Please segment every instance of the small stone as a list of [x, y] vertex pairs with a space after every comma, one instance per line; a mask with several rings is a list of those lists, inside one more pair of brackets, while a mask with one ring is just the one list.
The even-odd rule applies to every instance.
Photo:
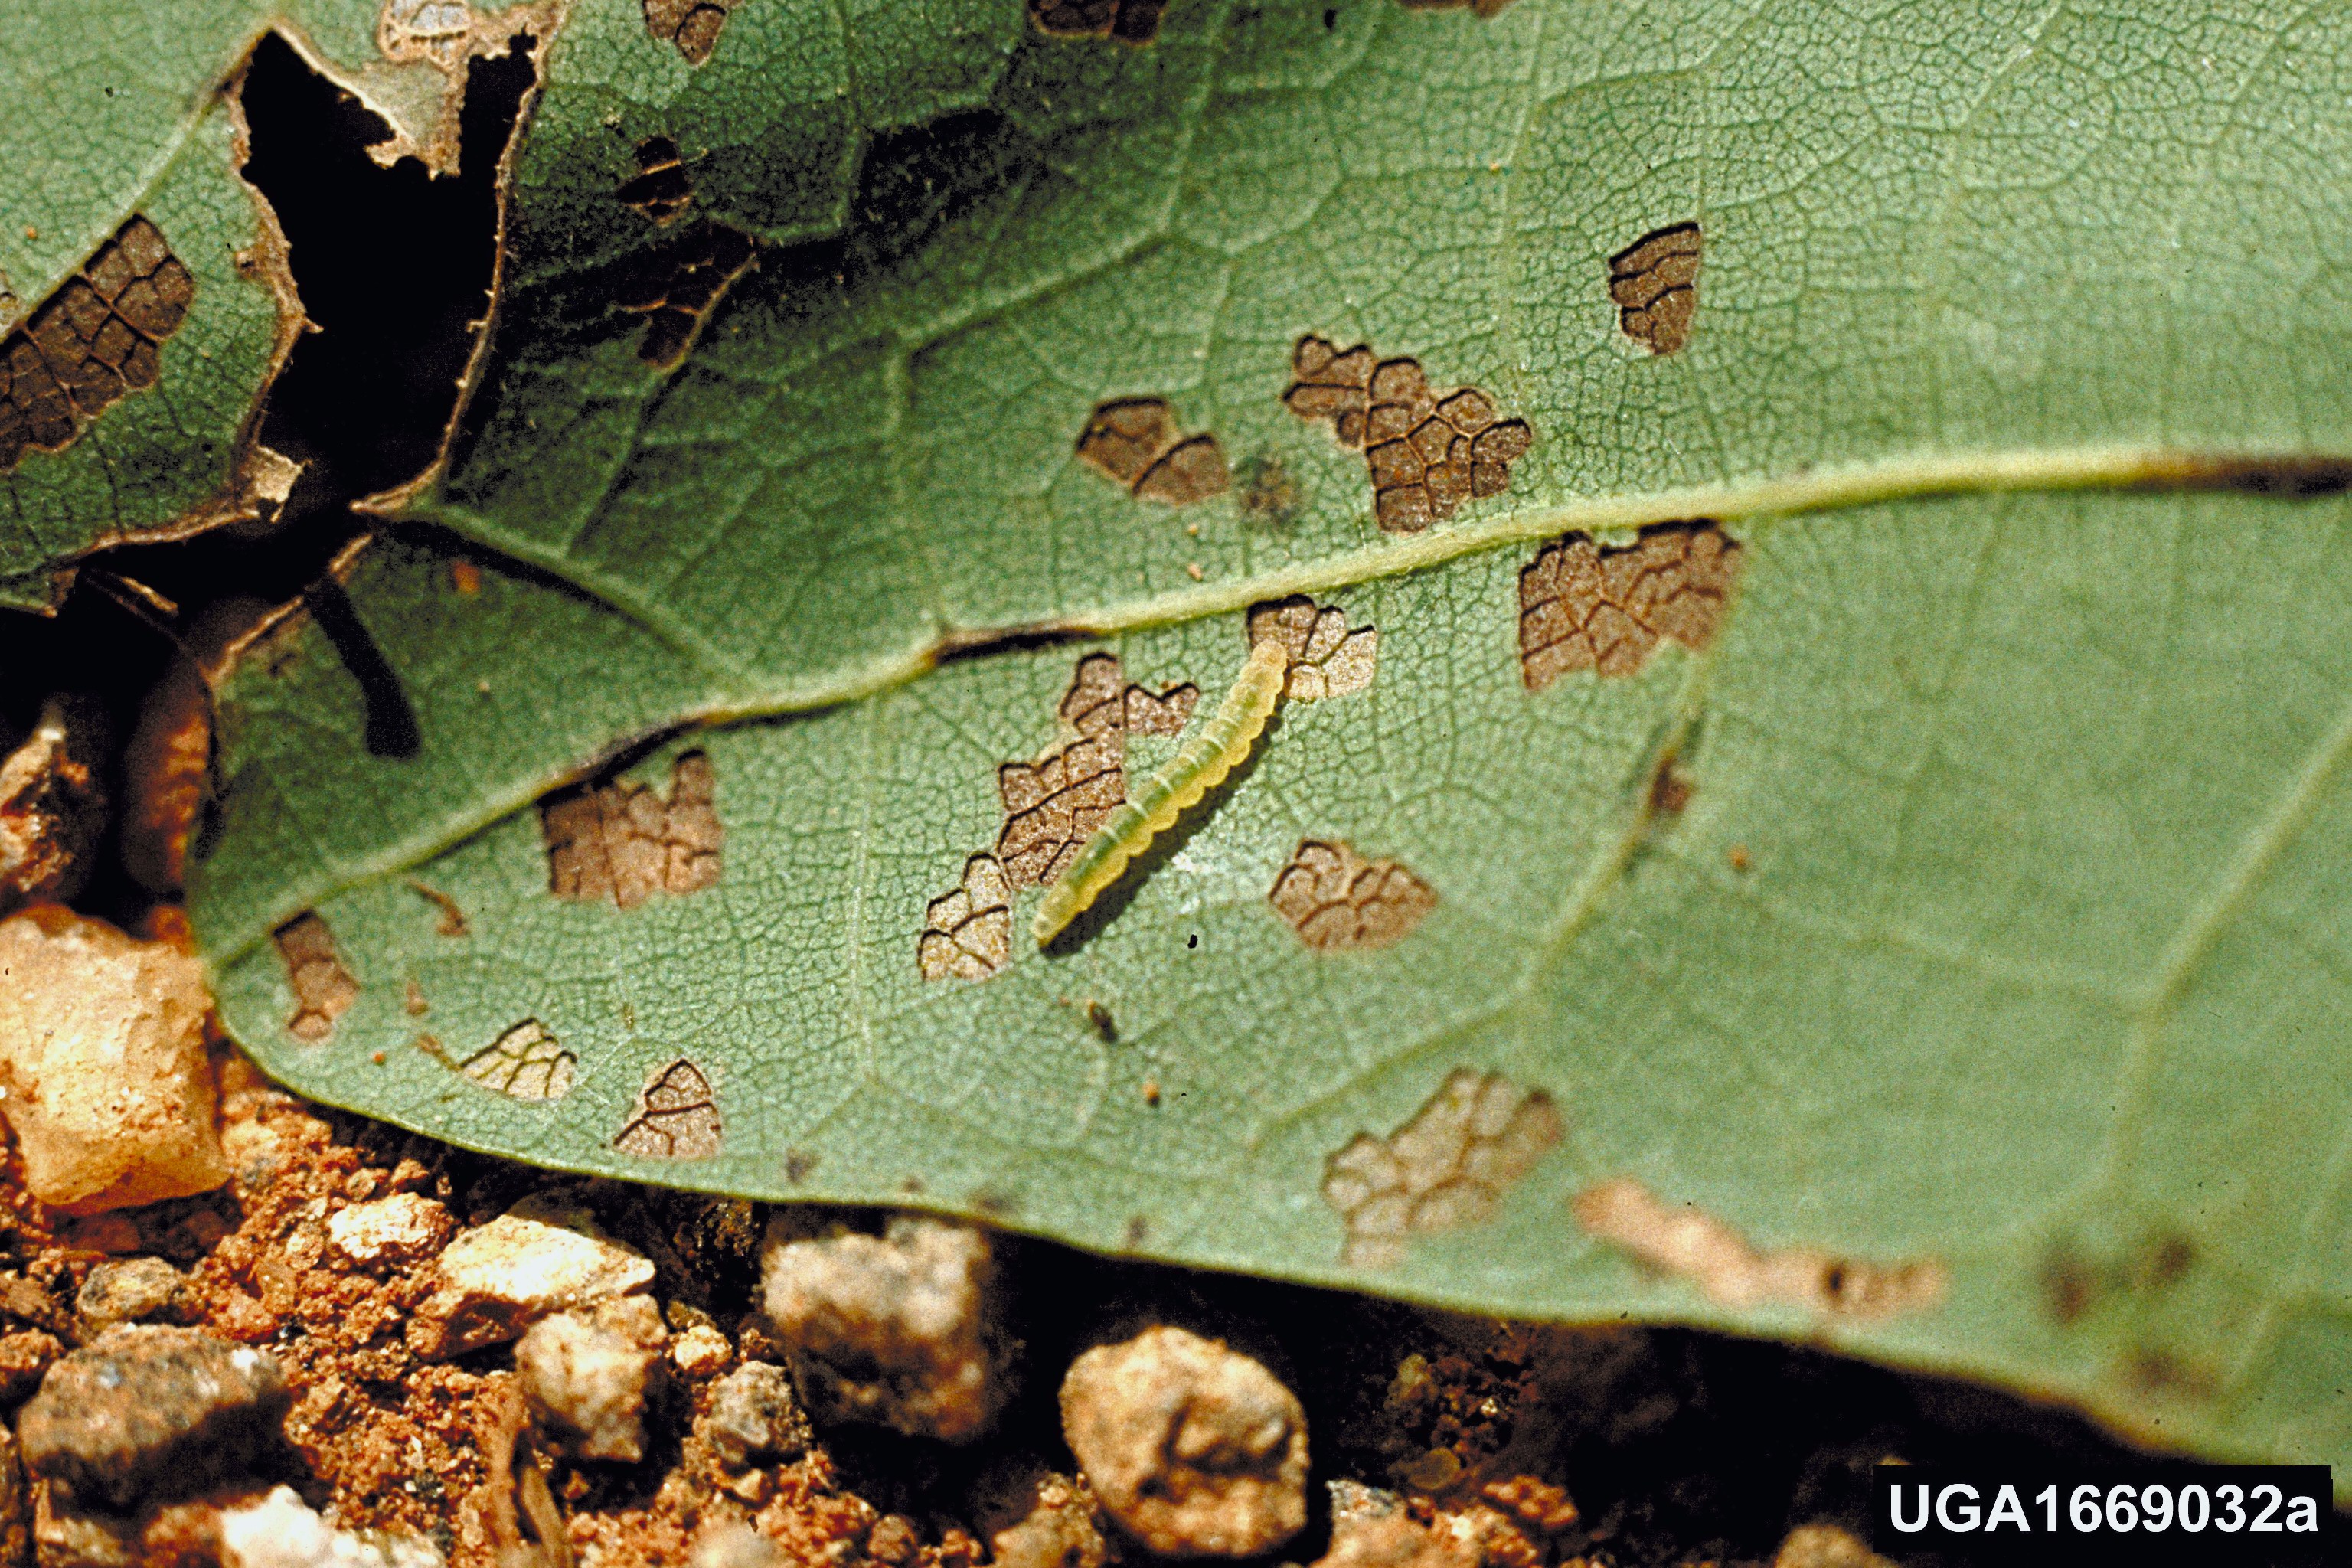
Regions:
[[330, 1215], [325, 1223], [330, 1244], [341, 1257], [362, 1267], [403, 1265], [430, 1256], [446, 1245], [457, 1224], [444, 1205], [412, 1193], [396, 1193], [392, 1195], [354, 1204]]
[[1400, 1512], [1344, 1521], [1335, 1515], [1330, 1547], [1312, 1568], [1481, 1568], [1482, 1555], [1449, 1533], [1432, 1529]]
[[53, 1334], [42, 1330], [25, 1330], [0, 1335], [0, 1405], [13, 1406], [31, 1394], [50, 1367], [64, 1352], [64, 1344]]
[[75, 1301], [83, 1338], [91, 1338], [114, 1325], [174, 1313], [183, 1302], [187, 1279], [163, 1259], [149, 1257], [103, 1262], [91, 1268]]
[[30, 1491], [24, 1474], [17, 1442], [4, 1422], [0, 1422], [0, 1565], [15, 1568], [32, 1560]]
[[997, 1568], [1102, 1568], [1109, 1557], [1109, 1547], [1097, 1524], [1094, 1504], [1082, 1487], [1068, 1477], [1046, 1471], [1031, 1481], [1028, 1510], [1014, 1522], [992, 1533], [992, 1560]]
[[610, 1300], [587, 1312], [562, 1312], [543, 1319], [523, 1334], [514, 1354], [519, 1379], [533, 1415], [544, 1431], [576, 1458], [635, 1462], [644, 1456], [643, 1417], [664, 1334], [657, 1307], [646, 1297]]
[[19, 1416], [18, 1433], [28, 1469], [68, 1489], [85, 1506], [124, 1508], [161, 1489], [182, 1496], [238, 1473], [275, 1436], [291, 1398], [277, 1360], [264, 1352], [232, 1344], [196, 1329], [133, 1324], [110, 1330], [91, 1345], [58, 1360]]
[[84, 1215], [209, 1191], [228, 1180], [229, 1167], [215, 1128], [214, 1083], [203, 1032], [211, 1004], [199, 962], [161, 942], [140, 942], [106, 923], [44, 904], [0, 922], [0, 1110], [17, 1134], [29, 1191], [43, 1203]]
[[1865, 1542], [1843, 1528], [1830, 1523], [1812, 1523], [1796, 1527], [1788, 1534], [1772, 1561], [1772, 1568], [1897, 1568], [1890, 1560], [1873, 1552]]
[[390, 1536], [373, 1542], [333, 1528], [289, 1488], [279, 1485], [257, 1503], [223, 1510], [218, 1521], [221, 1568], [441, 1568], [443, 1557], [427, 1541], [413, 1536]]
[[106, 824], [107, 799], [95, 765], [95, 715], [68, 710], [53, 698], [31, 734], [0, 763], [0, 910], [32, 900], [72, 899], [87, 881], [93, 861], [93, 851]]
[[903, 1515], [893, 1513], [879, 1519], [869, 1531], [866, 1550], [869, 1557], [889, 1568], [898, 1568], [915, 1560], [920, 1552], [920, 1540], [914, 1521]]
[[643, 1254], [605, 1236], [586, 1210], [545, 1194], [534, 1194], [487, 1224], [463, 1232], [446, 1246], [436, 1261], [438, 1289], [419, 1307], [406, 1331], [410, 1349], [427, 1359], [444, 1358], [518, 1337], [530, 1324], [556, 1311], [585, 1307], [644, 1289], [654, 1279], [655, 1266]]
[[778, 1545], [740, 1522], [724, 1520], [707, 1528], [696, 1542], [690, 1560], [690, 1568], [782, 1568], [789, 1560]]
[[695, 1431], [729, 1468], [740, 1468], [758, 1460], [798, 1458], [813, 1441], [810, 1426], [786, 1371], [771, 1363], [752, 1362], [714, 1383], [708, 1411], [695, 1422]]
[[678, 1335], [671, 1345], [670, 1353], [673, 1363], [683, 1375], [698, 1380], [715, 1375], [726, 1367], [733, 1353], [733, 1348], [722, 1331], [709, 1324], [695, 1324]]
[[1159, 1326], [1124, 1342], [1091, 1348], [1072, 1363], [1059, 1397], [1066, 1438], [1101, 1503], [1118, 1524], [1151, 1552], [1166, 1556], [1252, 1557], [1277, 1547], [1305, 1526], [1307, 1453], [1305, 1415], [1296, 1396], [1261, 1363], [1223, 1344], [1174, 1327]]
[[763, 1303], [771, 1322], [819, 1417], [881, 1425], [912, 1436], [966, 1442], [984, 1431], [1005, 1396], [1003, 1364], [992, 1316], [992, 1266], [989, 1238], [977, 1228], [925, 1218], [903, 1217], [892, 1220], [882, 1238], [853, 1233], [817, 1240], [793, 1240], [773, 1222], [762, 1248]]

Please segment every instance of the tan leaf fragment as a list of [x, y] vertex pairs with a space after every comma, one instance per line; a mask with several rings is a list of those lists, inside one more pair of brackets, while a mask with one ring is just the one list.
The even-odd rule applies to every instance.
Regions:
[[88, 879], [93, 854], [106, 824], [107, 799], [92, 757], [92, 716], [68, 712], [65, 705], [53, 699], [45, 708], [32, 733], [0, 763], [0, 912], [23, 902], [72, 898]]
[[730, 12], [744, 0], [643, 0], [643, 12], [648, 35], [657, 40], [673, 43], [688, 64], [698, 66], [710, 58]]
[[1939, 1303], [1948, 1289], [1945, 1270], [1932, 1260], [1882, 1266], [1844, 1258], [1810, 1246], [1759, 1251], [1727, 1223], [1690, 1205], [1668, 1205], [1633, 1178], [1617, 1178], [1589, 1187], [1576, 1196], [1570, 1209], [1586, 1232], [1623, 1249], [1646, 1265], [1692, 1284], [1713, 1302], [1738, 1310], [1776, 1304], [1801, 1308], [1827, 1317], [1881, 1319], [1925, 1310]]
[[1384, 531], [1414, 532], [1451, 517], [1464, 500], [1502, 493], [1508, 486], [1509, 465], [1530, 447], [1533, 431], [1524, 419], [1501, 419], [1486, 394], [1472, 386], [1439, 397], [1431, 391], [1420, 363], [1408, 357], [1379, 361], [1365, 343], [1342, 351], [1318, 336], [1301, 339], [1294, 350], [1293, 380], [1282, 398], [1297, 416], [1310, 420], [1328, 418], [1341, 445], [1364, 450], [1375, 494], [1375, 520]]
[[289, 982], [296, 999], [296, 1008], [285, 1025], [289, 1034], [307, 1043], [319, 1044], [332, 1037], [336, 1021], [357, 999], [360, 988], [337, 954], [330, 927], [316, 912], [306, 912], [276, 930], [274, 940], [288, 970]]
[[1698, 223], [1687, 222], [1655, 230], [1610, 258], [1610, 295], [1620, 309], [1620, 325], [1625, 335], [1660, 355], [1674, 353], [1686, 343], [1698, 302], [1696, 284], [1704, 242]]
[[1542, 690], [1562, 674], [1592, 670], [1603, 676], [1631, 675], [1642, 668], [1661, 641], [1671, 639], [1695, 650], [1706, 648], [1717, 628], [1738, 568], [1740, 547], [1712, 523], [1691, 521], [1645, 528], [1634, 545], [1602, 547], [1583, 534], [1570, 534], [1544, 546], [1519, 575], [1519, 637], [1523, 680], [1529, 690]]
[[1480, 1224], [1491, 1216], [1501, 1199], [1563, 1136], [1562, 1121], [1548, 1093], [1523, 1089], [1500, 1075], [1457, 1068], [1412, 1118], [1381, 1139], [1362, 1132], [1328, 1158], [1321, 1192], [1348, 1226], [1341, 1261], [1353, 1268], [1383, 1268], [1399, 1263], [1411, 1238]]
[[231, 1173], [216, 1131], [215, 1083], [204, 1028], [212, 1005], [199, 962], [164, 942], [138, 942], [110, 925], [50, 903], [0, 921], [0, 1107], [16, 1138], [27, 1188], [37, 1200], [80, 1215], [144, 1205], [217, 1188]]
[[1372, 626], [1349, 628], [1344, 612], [1335, 606], [1319, 606], [1304, 595], [1253, 606], [1246, 618], [1247, 637], [1252, 647], [1272, 637], [1283, 643], [1290, 660], [1285, 693], [1293, 701], [1308, 701], [1347, 695], [1370, 687], [1376, 669], [1378, 632]]
[[1006, 818], [996, 846], [996, 856], [1012, 888], [1041, 886], [1053, 881], [1125, 796], [1125, 743], [1132, 711], [1142, 732], [1171, 733], [1182, 730], [1198, 700], [1197, 688], [1180, 683], [1156, 694], [1125, 682], [1121, 662], [1116, 655], [1092, 654], [1081, 659], [1057, 711], [1069, 738], [1047, 749], [1033, 763], [1008, 763], [999, 768], [999, 790]]
[[982, 853], [968, 858], [961, 886], [927, 905], [925, 929], [919, 942], [919, 966], [925, 980], [953, 978], [978, 981], [1002, 971], [1010, 959], [1011, 889], [997, 858]]
[[637, 1100], [631, 1118], [614, 1137], [613, 1146], [624, 1152], [656, 1159], [693, 1160], [715, 1157], [721, 1150], [723, 1126], [711, 1085], [702, 1071], [688, 1058], [679, 1058], [652, 1074]]
[[193, 302], [194, 278], [175, 257], [155, 224], [134, 216], [18, 328], [0, 340], [0, 474], [12, 470], [26, 449], [55, 451], [68, 447], [89, 423], [121, 396], [153, 385], [160, 369], [160, 346], [178, 330]]
[[647, 326], [637, 353], [642, 363], [667, 370], [682, 362], [706, 320], [733, 283], [757, 262], [757, 245], [751, 236], [728, 225], [704, 220], [692, 225], [635, 259], [616, 287], [614, 303], [622, 310], [648, 316]]
[[1268, 900], [1308, 947], [1322, 952], [1386, 948], [1410, 934], [1439, 901], [1434, 889], [1402, 864], [1391, 859], [1367, 860], [1343, 841], [1303, 840], [1275, 879]]
[[622, 184], [615, 191], [616, 199], [635, 207], [656, 225], [667, 224], [678, 216], [691, 201], [692, 190], [689, 177], [681, 162], [678, 149], [672, 138], [656, 135], [640, 142], [633, 151], [640, 173]]
[[1036, 27], [1048, 35], [1066, 37], [1110, 37], [1139, 47], [1154, 41], [1167, 0], [1029, 0], [1028, 12]]
[[551, 891], [558, 898], [592, 902], [610, 898], [621, 910], [635, 908], [657, 893], [683, 896], [718, 884], [724, 830], [715, 808], [715, 773], [706, 753], [691, 751], [674, 761], [669, 795], [666, 801], [646, 785], [616, 780], [561, 792], [541, 804], [542, 836], [549, 854]]
[[1221, 447], [1212, 434], [1181, 437], [1172, 408], [1162, 398], [1144, 397], [1115, 400], [1097, 406], [1081, 433], [1076, 448], [1079, 458], [1124, 486], [1138, 498], [1180, 507], [1226, 491], [1231, 480]]
[[484, 1088], [517, 1100], [536, 1102], [551, 1102], [563, 1098], [572, 1084], [577, 1060], [575, 1053], [561, 1047], [555, 1037], [538, 1019], [525, 1019], [505, 1031], [489, 1046], [455, 1065], [461, 1076]]

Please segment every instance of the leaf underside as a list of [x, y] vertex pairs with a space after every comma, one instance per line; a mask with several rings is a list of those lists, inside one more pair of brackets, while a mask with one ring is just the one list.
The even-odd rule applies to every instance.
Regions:
[[[698, 61], [635, 0], [580, 0], [553, 40], [516, 161], [498, 336], [446, 473], [347, 584], [381, 670], [296, 621], [251, 651], [223, 693], [224, 798], [190, 902], [231, 1029], [273, 1071], [312, 1096], [524, 1160], [749, 1195], [920, 1204], [1110, 1249], [1555, 1320], [1635, 1315], [1797, 1337], [2067, 1397], [2141, 1436], [2205, 1453], [2352, 1463], [2352, 1074], [2348, 1068], [2352, 520], [2318, 459], [2352, 451], [2346, 155], [2352, 10], [1946, 3], [1897, 7], [1522, 0], [1496, 16], [1355, 4], [1172, 4], [1149, 43], [1051, 34], [1013, 3], [735, 5]], [[1177, 745], [1182, 686], [1213, 709], [1248, 651], [1248, 606], [1306, 591], [1297, 626], [1373, 635], [1286, 700], [1247, 763], [1048, 951], [1026, 940], [1038, 858], [1014, 798], [1048, 752], [1107, 734], [1073, 687], [1125, 703], [1110, 781], [1135, 788]], [[1391, 532], [1393, 478], [1313, 404], [1314, 341], [1414, 362], [1433, 402], [1466, 387], [1532, 440], [1425, 531]], [[1697, 541], [1709, 516], [1730, 542], [1705, 616], [1594, 668], [1531, 662], [1558, 572]], [[1639, 318], [1611, 286], [1679, 247], [1698, 258], [1695, 310]]]

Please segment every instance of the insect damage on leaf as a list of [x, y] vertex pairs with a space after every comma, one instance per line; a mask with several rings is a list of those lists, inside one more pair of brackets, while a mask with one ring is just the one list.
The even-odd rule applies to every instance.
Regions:
[[507, 1029], [489, 1046], [456, 1065], [456, 1069], [467, 1079], [486, 1089], [521, 1101], [548, 1102], [562, 1099], [572, 1085], [577, 1059], [573, 1052], [562, 1048], [554, 1036], [537, 1019], [530, 1017]]
[[1610, 297], [1620, 310], [1620, 326], [1624, 334], [1658, 355], [1673, 354], [1686, 343], [1698, 302], [1697, 279], [1702, 256], [1702, 234], [1697, 222], [1687, 222], [1653, 231], [1610, 258]]
[[1344, 841], [1306, 839], [1277, 875], [1268, 895], [1270, 903], [1309, 948], [1323, 952], [1388, 947], [1411, 933], [1438, 902], [1434, 889], [1393, 859], [1367, 860]]
[[551, 892], [560, 899], [594, 902], [610, 898], [620, 909], [632, 909], [656, 893], [683, 896], [718, 884], [724, 828], [715, 810], [715, 773], [706, 753], [692, 751], [676, 759], [667, 801], [648, 786], [619, 780], [579, 786], [548, 797], [541, 805], [542, 836], [549, 856]]
[[462, 908], [451, 898], [420, 881], [411, 879], [407, 884], [410, 889], [435, 908], [439, 916], [436, 925], [436, 934], [449, 938], [461, 938], [469, 934], [469, 927]]
[[1562, 1121], [1549, 1094], [1517, 1086], [1502, 1076], [1456, 1069], [1413, 1117], [1382, 1139], [1362, 1132], [1327, 1159], [1321, 1193], [1348, 1226], [1341, 1261], [1354, 1268], [1385, 1268], [1401, 1261], [1410, 1239], [1475, 1225], [1490, 1217], [1501, 1199], [1563, 1136]]
[[1295, 346], [1292, 382], [1282, 395], [1286, 405], [1303, 420], [1328, 419], [1341, 446], [1363, 449], [1375, 494], [1375, 521], [1387, 532], [1413, 532], [1451, 517], [1465, 499], [1500, 494], [1509, 484], [1509, 465], [1530, 447], [1533, 434], [1526, 420], [1500, 418], [1486, 394], [1471, 386], [1439, 398], [1431, 391], [1420, 363], [1410, 358], [1378, 360], [1366, 343], [1342, 351], [1320, 337], [1307, 336]]
[[13, 469], [27, 448], [53, 451], [68, 447], [92, 420], [125, 394], [152, 386], [160, 368], [160, 345], [177, 331], [194, 300], [194, 277], [172, 253], [160, 230], [145, 217], [133, 216], [20, 328], [0, 340], [0, 473]]
[[1166, 0], [1029, 0], [1028, 12], [1036, 27], [1048, 35], [1066, 37], [1110, 37], [1133, 45], [1147, 45], [1156, 38]]
[[919, 941], [919, 966], [925, 980], [958, 979], [982, 981], [1001, 971], [1010, 960], [1011, 889], [1002, 865], [994, 856], [983, 853], [968, 858], [960, 887], [927, 904], [924, 930]]
[[1542, 547], [1519, 576], [1519, 642], [1523, 679], [1529, 691], [1540, 691], [1563, 674], [1591, 670], [1604, 676], [1630, 675], [1641, 669], [1661, 641], [1670, 638], [1696, 650], [1706, 647], [1717, 627], [1738, 566], [1739, 546], [1710, 522], [1678, 522], [1650, 527], [1629, 547], [1602, 547], [1583, 534], [1570, 534]]
[[674, 140], [656, 134], [639, 142], [633, 151], [639, 173], [623, 183], [615, 191], [616, 199], [636, 209], [657, 226], [667, 224], [677, 217], [691, 201], [691, 184]]
[[1942, 1300], [1947, 1286], [1945, 1271], [1931, 1260], [1882, 1266], [1844, 1258], [1807, 1246], [1760, 1251], [1727, 1223], [1694, 1206], [1664, 1203], [1635, 1179], [1617, 1178], [1585, 1189], [1570, 1205], [1575, 1219], [1590, 1235], [1621, 1247], [1649, 1267], [1685, 1280], [1719, 1305], [1742, 1310], [1773, 1303], [1801, 1308], [1826, 1316], [1879, 1320], [1930, 1308]]
[[707, 61], [715, 48], [730, 12], [744, 0], [643, 0], [643, 13], [648, 35], [656, 40], [673, 43], [688, 64], [698, 65]]
[[1414, 11], [1430, 11], [1452, 9], [1469, 9], [1481, 20], [1491, 19], [1508, 7], [1513, 0], [1398, 0], [1402, 8]]
[[1335, 606], [1318, 606], [1306, 595], [1256, 605], [1248, 613], [1245, 627], [1252, 646], [1272, 637], [1283, 645], [1289, 660], [1284, 694], [1292, 700], [1307, 701], [1347, 695], [1370, 687], [1376, 669], [1378, 632], [1371, 625], [1349, 629], [1344, 612]]
[[645, 363], [665, 369], [676, 367], [684, 358], [704, 321], [734, 282], [756, 261], [755, 241], [741, 231], [722, 224], [703, 220], [639, 257], [622, 278], [614, 299], [620, 309], [649, 317], [637, 355]]
[[1121, 662], [1114, 654], [1091, 654], [1081, 659], [1057, 712], [1070, 736], [1040, 754], [1034, 763], [1007, 763], [999, 768], [998, 784], [1005, 817], [995, 851], [1011, 888], [1039, 886], [1055, 879], [1112, 811], [1126, 801], [1124, 762], [1129, 732], [1171, 734], [1181, 731], [1198, 702], [1198, 689], [1187, 682], [1171, 686], [1158, 694], [1125, 682]]
[[650, 1159], [695, 1160], [715, 1157], [721, 1150], [723, 1127], [711, 1086], [704, 1073], [689, 1058], [678, 1058], [652, 1074], [638, 1098], [632, 1115], [614, 1139], [614, 1149]]
[[356, 1001], [360, 988], [337, 954], [330, 927], [316, 912], [306, 912], [276, 930], [274, 940], [286, 967], [297, 1006], [285, 1023], [288, 1033], [309, 1044], [320, 1044], [331, 1037], [337, 1020]]
[[1181, 507], [1224, 492], [1231, 483], [1223, 453], [1213, 434], [1180, 437], [1173, 411], [1164, 400], [1147, 397], [1115, 400], [1097, 406], [1081, 433], [1076, 448], [1078, 458], [1129, 489], [1138, 498]]

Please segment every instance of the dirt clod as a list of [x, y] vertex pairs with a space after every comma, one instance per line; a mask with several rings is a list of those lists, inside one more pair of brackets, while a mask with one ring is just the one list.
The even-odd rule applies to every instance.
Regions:
[[160, 1492], [184, 1496], [236, 1475], [272, 1440], [291, 1397], [276, 1358], [192, 1328], [137, 1325], [115, 1328], [55, 1364], [18, 1419], [25, 1463], [33, 1473], [66, 1488], [80, 1504], [123, 1509]]
[[666, 1335], [658, 1310], [651, 1300], [642, 1296], [613, 1298], [583, 1312], [558, 1312], [530, 1327], [514, 1351], [518, 1377], [535, 1421], [563, 1450], [582, 1458], [635, 1463], [644, 1456], [644, 1411], [660, 1368]]
[[94, 1265], [77, 1294], [75, 1307], [80, 1337], [91, 1340], [113, 1326], [177, 1313], [187, 1300], [189, 1280], [168, 1262], [159, 1258], [138, 1257]]
[[198, 963], [165, 943], [138, 942], [105, 923], [44, 904], [0, 921], [0, 1105], [19, 1142], [27, 1187], [41, 1202], [86, 1215], [208, 1191], [226, 1181], [230, 1170], [215, 1125], [215, 1090], [203, 1030], [211, 1004]]
[[45, 709], [32, 733], [0, 763], [0, 913], [26, 902], [72, 898], [89, 879], [95, 847], [105, 827], [107, 800], [96, 767], [92, 717], [71, 712], [54, 700]]
[[860, 1421], [952, 1442], [969, 1441], [987, 1428], [1008, 1391], [993, 1323], [992, 1246], [985, 1231], [919, 1216], [894, 1218], [881, 1238], [856, 1233], [805, 1241], [772, 1226], [761, 1258], [764, 1310], [819, 1420]]
[[394, 1266], [416, 1261], [438, 1251], [448, 1240], [457, 1224], [444, 1205], [414, 1193], [397, 1193], [340, 1209], [326, 1218], [328, 1241], [338, 1255], [361, 1267]]
[[653, 1280], [656, 1267], [642, 1253], [604, 1235], [587, 1211], [545, 1194], [533, 1194], [488, 1224], [463, 1232], [442, 1250], [436, 1266], [436, 1290], [419, 1307], [406, 1331], [410, 1349], [426, 1358], [442, 1358], [516, 1337], [530, 1323], [555, 1311], [583, 1307], [642, 1289]]
[[441, 1568], [442, 1555], [423, 1539], [403, 1534], [374, 1542], [332, 1527], [324, 1517], [308, 1506], [292, 1489], [279, 1485], [257, 1502], [221, 1511], [218, 1523], [221, 1568]]
[[996, 1568], [1101, 1568], [1111, 1557], [1111, 1550], [1097, 1522], [1096, 1502], [1083, 1481], [1046, 1469], [1026, 1479], [1025, 1484], [1013, 1489], [1027, 1508], [1010, 1522], [988, 1532]]
[[1181, 1328], [1160, 1325], [1123, 1342], [1090, 1348], [1071, 1365], [1059, 1394], [1065, 1436], [1087, 1479], [1113, 1520], [1150, 1551], [1166, 1556], [1252, 1557], [1278, 1546], [1305, 1526], [1307, 1445], [1305, 1413], [1295, 1394], [1258, 1361]]
[[1895, 1568], [1892, 1561], [1873, 1552], [1864, 1541], [1844, 1528], [1834, 1524], [1816, 1523], [1799, 1526], [1790, 1531], [1772, 1560], [1771, 1568]]

